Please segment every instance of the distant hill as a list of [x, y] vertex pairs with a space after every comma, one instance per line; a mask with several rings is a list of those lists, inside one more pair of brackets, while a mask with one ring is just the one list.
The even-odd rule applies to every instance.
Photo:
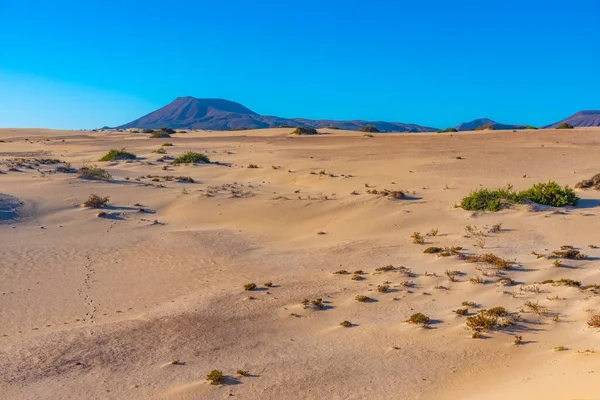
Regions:
[[487, 125], [491, 125], [497, 130], [507, 130], [524, 129], [527, 125], [516, 125], [502, 124], [486, 118], [477, 119], [469, 122], [464, 122], [456, 126], [457, 131], [470, 131], [475, 129], [481, 126]]
[[358, 130], [365, 125], [372, 125], [382, 132], [429, 132], [438, 130], [434, 128], [396, 122], [354, 120], [350, 121], [316, 120], [297, 118], [283, 118], [272, 116], [263, 116], [236, 102], [222, 99], [200, 99], [192, 97], [179, 97], [169, 104], [138, 119], [117, 127], [121, 129], [134, 128], [144, 128], [157, 129], [163, 127], [178, 129], [226, 130], [245, 128], [250, 129], [271, 128], [281, 126], [311, 126], [317, 128], [323, 128], [327, 126], [335, 126], [341, 129]]
[[567, 118], [552, 124], [546, 126], [543, 128], [555, 128], [563, 123], [567, 123], [575, 127], [583, 127], [600, 126], [600, 110], [584, 110], [586, 111], [581, 111]]

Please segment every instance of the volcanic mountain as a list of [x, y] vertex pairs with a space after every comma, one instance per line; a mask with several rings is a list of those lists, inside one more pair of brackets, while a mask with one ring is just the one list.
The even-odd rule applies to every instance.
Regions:
[[477, 119], [469, 122], [464, 122], [456, 126], [457, 131], [469, 131], [474, 130], [479, 127], [486, 125], [490, 125], [496, 130], [505, 130], [524, 129], [527, 125], [516, 125], [502, 124], [486, 118]]
[[134, 128], [144, 128], [157, 129], [163, 127], [178, 129], [226, 130], [243, 128], [250, 129], [269, 128], [281, 126], [308, 126], [319, 128], [330, 126], [335, 126], [340, 129], [357, 130], [366, 125], [373, 125], [381, 132], [428, 132], [438, 130], [434, 128], [396, 122], [352, 120], [351, 121], [317, 120], [298, 118], [291, 119], [272, 116], [263, 116], [236, 102], [222, 99], [200, 99], [192, 97], [179, 97], [169, 104], [136, 120], [117, 127], [121, 129]]
[[557, 122], [544, 127], [545, 128], [554, 128], [564, 123], [568, 123], [574, 127], [583, 127], [600, 126], [600, 110], [585, 110], [576, 113], [571, 116], [567, 118]]

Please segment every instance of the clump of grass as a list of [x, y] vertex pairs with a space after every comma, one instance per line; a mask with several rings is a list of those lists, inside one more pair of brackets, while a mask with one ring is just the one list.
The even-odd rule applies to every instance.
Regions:
[[485, 279], [478, 275], [474, 275], [469, 278], [469, 282], [473, 283], [474, 284], [485, 284], [487, 281]]
[[474, 331], [471, 336], [473, 339], [477, 339], [482, 337], [482, 333], [479, 331]]
[[457, 281], [456, 276], [460, 275], [461, 273], [460, 271], [452, 270], [447, 270], [449, 269], [445, 270], [445, 274], [451, 282], [455, 282]]
[[101, 197], [95, 194], [91, 194], [87, 200], [82, 204], [83, 207], [94, 208], [104, 208], [109, 202], [109, 197]]
[[273, 285], [274, 284], [270, 281], [266, 282], [263, 285], [268, 288], [271, 288]]
[[466, 325], [474, 331], [489, 330], [507, 326], [514, 324], [508, 315], [508, 311], [503, 307], [499, 306], [489, 309], [482, 309], [475, 315], [467, 318]]
[[353, 274], [360, 275], [364, 274], [365, 272], [362, 270], [355, 270], [353, 273]]
[[357, 295], [355, 298], [356, 301], [361, 302], [367, 302], [371, 300], [371, 298], [367, 296], [363, 295]]
[[470, 301], [464, 301], [460, 304], [462, 304], [462, 306], [469, 307], [475, 307], [478, 305], [474, 302]]
[[356, 281], [360, 280], [364, 280], [365, 278], [360, 275], [355, 274], [355, 275], [352, 276], [351, 279]]
[[556, 352], [568, 350], [567, 349], [566, 347], [561, 345], [562, 346], [556, 346], [552, 349]]
[[165, 154], [168, 152], [162, 147], [158, 148], [158, 149], [153, 151], [153, 153], [160, 154]]
[[[581, 282], [579, 281], [574, 280], [566, 278], [564, 278], [559, 280], [555, 281], [550, 280], [553, 285], [556, 286], [562, 286], [575, 287], [580, 288], [581, 286]], [[543, 281], [542, 284], [544, 283]]]
[[428, 236], [437, 236], [439, 232], [439, 230], [437, 229], [432, 229], [425, 235]]
[[204, 154], [199, 153], [190, 151], [181, 156], [180, 156], [173, 160], [172, 164], [203, 163], [210, 163], [210, 161], [209, 157]]
[[96, 166], [83, 166], [78, 172], [78, 177], [82, 179], [95, 180], [99, 180], [108, 181], [112, 178], [111, 174], [107, 171], [103, 169]]
[[502, 224], [500, 223], [496, 224], [495, 224], [487, 231], [490, 233], [496, 233], [500, 232], [502, 228]]
[[384, 293], [388, 291], [390, 287], [388, 286], [390, 285], [380, 285], [377, 287], [377, 291], [381, 293]]
[[176, 179], [179, 181], [177, 182], [190, 183], [194, 183], [195, 181], [192, 177], [186, 176], [178, 176]]
[[418, 232], [414, 232], [411, 236], [412, 239], [414, 244], [418, 244], [423, 245], [425, 242], [423, 236]]
[[505, 277], [501, 277], [495, 282], [504, 286], [511, 286], [516, 284], [516, 282], [513, 278], [507, 276]]
[[458, 315], [464, 316], [468, 314], [468, 308], [460, 308], [452, 311], [454, 312]]
[[548, 309], [544, 306], [540, 305], [538, 302], [526, 301], [523, 306], [525, 308], [531, 312], [538, 315], [547, 316], [548, 314]]
[[563, 267], [563, 265], [561, 261], [560, 260], [556, 260], [553, 262], [553, 266], [558, 267]]
[[343, 327], [351, 327], [352, 325], [352, 323], [346, 320], [344, 321], [343, 321], [339, 324]]
[[169, 147], [173, 146], [173, 144], [169, 142], [166, 142], [161, 145], [161, 146], [165, 147]]
[[259, 166], [255, 164], [250, 164], [246, 167], [250, 169], [255, 169], [259, 168]]
[[170, 128], [161, 128], [160, 130], [152, 131], [150, 138], [168, 138], [172, 137], [170, 135], [175, 133], [175, 130], [174, 130]]
[[255, 283], [247, 283], [249, 284], [245, 284], [244, 287], [245, 290], [248, 291], [254, 290], [257, 286]]
[[428, 325], [430, 321], [429, 317], [422, 313], [416, 313], [411, 315], [411, 316], [406, 322], [411, 324], [424, 325], [422, 326]]
[[244, 370], [238, 369], [236, 372], [237, 374], [241, 376], [245, 376], [249, 375], [249, 371], [248, 370]]
[[222, 372], [223, 371], [217, 370], [216, 369], [207, 374], [207, 379], [211, 384], [216, 385], [222, 384], [224, 381], [224, 376]]
[[134, 153], [128, 152], [127, 152], [123, 149], [120, 150], [112, 149], [98, 161], [106, 161], [127, 160], [131, 160], [136, 159], [136, 155]]
[[443, 257], [448, 257], [454, 255], [460, 256], [462, 254], [458, 251], [462, 250], [462, 247], [458, 246], [454, 246], [452, 247], [445, 247], [443, 251], [439, 253], [438, 252], [438, 256]]

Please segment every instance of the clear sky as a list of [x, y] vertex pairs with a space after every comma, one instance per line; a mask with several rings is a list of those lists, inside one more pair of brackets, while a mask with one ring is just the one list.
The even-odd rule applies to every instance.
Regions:
[[311, 0], [295, 1], [279, 0], [143, 1], [119, 0], [0, 0], [0, 127], [91, 128], [123, 124], [163, 106], [179, 96], [214, 97], [237, 101], [261, 114], [289, 117], [386, 120], [445, 127], [484, 116], [505, 123], [548, 124], [583, 109], [600, 109], [600, 0], [428, 0], [397, 1]]

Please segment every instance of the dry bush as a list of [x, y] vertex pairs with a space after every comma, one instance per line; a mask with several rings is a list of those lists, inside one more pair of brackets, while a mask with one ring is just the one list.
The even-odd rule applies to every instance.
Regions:
[[410, 318], [405, 321], [408, 323], [421, 325], [425, 325], [429, 324], [430, 320], [430, 318], [424, 314], [422, 313], [414, 313], [416, 314], [412, 314]]
[[109, 202], [109, 197], [101, 197], [95, 194], [91, 194], [87, 200], [82, 204], [83, 207], [94, 208], [104, 208]]

